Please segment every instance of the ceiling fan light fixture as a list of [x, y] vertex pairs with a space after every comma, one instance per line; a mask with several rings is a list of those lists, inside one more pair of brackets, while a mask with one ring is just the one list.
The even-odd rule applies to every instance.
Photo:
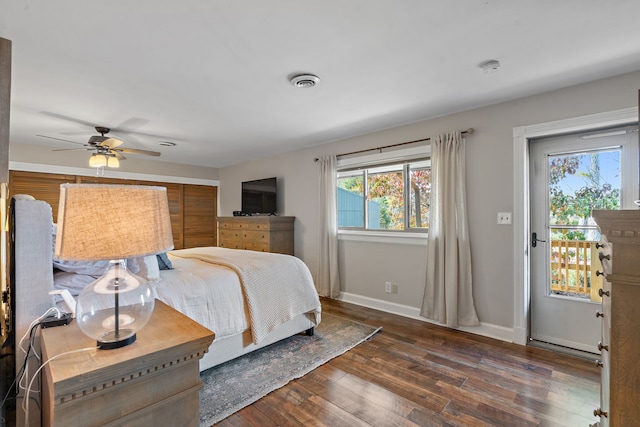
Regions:
[[320, 82], [320, 78], [318, 76], [311, 74], [300, 74], [294, 76], [290, 78], [290, 82], [294, 87], [301, 88], [310, 88], [316, 86]]
[[119, 160], [117, 157], [113, 156], [108, 156], [107, 159], [107, 167], [112, 168], [119, 168], [120, 164], [119, 165]]
[[99, 168], [107, 166], [107, 158], [104, 154], [94, 153], [90, 158], [89, 162], [89, 166], [92, 167]]

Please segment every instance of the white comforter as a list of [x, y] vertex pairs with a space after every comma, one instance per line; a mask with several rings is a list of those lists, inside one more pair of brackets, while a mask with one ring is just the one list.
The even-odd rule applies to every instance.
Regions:
[[320, 320], [320, 303], [309, 270], [302, 261], [293, 256], [211, 247], [179, 250], [168, 253], [175, 269], [161, 272], [161, 280], [153, 284], [159, 299], [174, 307], [193, 319], [215, 331], [217, 339], [243, 332], [250, 327], [254, 343], [260, 342], [269, 332], [300, 314], [307, 313], [317, 325]]

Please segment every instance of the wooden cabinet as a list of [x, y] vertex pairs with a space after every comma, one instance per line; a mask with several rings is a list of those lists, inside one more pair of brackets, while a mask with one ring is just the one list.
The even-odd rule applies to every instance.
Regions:
[[175, 249], [179, 249], [203, 246], [217, 246], [216, 233], [217, 199], [217, 187], [209, 186], [124, 179], [74, 175], [39, 173], [20, 171], [10, 171], [9, 193], [11, 197], [16, 194], [28, 194], [47, 202], [52, 206], [53, 220], [57, 222], [60, 184], [69, 183], [112, 184], [135, 185], [152, 185], [166, 187]]
[[[43, 360], [52, 360], [43, 369], [42, 426], [97, 426], [112, 425], [145, 426], [154, 425], [199, 426], [199, 392], [202, 386], [199, 374], [199, 361], [213, 341], [214, 333], [156, 299], [153, 315], [146, 326], [137, 333], [137, 341], [125, 347], [113, 350], [99, 350], [95, 348], [96, 343], [81, 332], [74, 321], [69, 325], [42, 330], [41, 341]], [[70, 351], [92, 347], [92, 349], [52, 358]]]
[[253, 250], [258, 251], [280, 253], [294, 255], [294, 225], [295, 217], [277, 216], [241, 216], [237, 217], [218, 217], [219, 231], [219, 246], [227, 248]]
[[217, 187], [195, 185], [183, 185], [184, 202], [183, 206], [184, 244], [184, 248], [212, 246], [216, 246], [216, 232], [217, 198]]
[[599, 255], [601, 259], [604, 272], [602, 295], [602, 307], [597, 315], [602, 318], [601, 359], [602, 372], [601, 379], [601, 405], [593, 413], [600, 418], [599, 427], [622, 427], [637, 425], [640, 415], [640, 365], [638, 356], [640, 349], [640, 210], [631, 210], [605, 211], [593, 211], [594, 217], [603, 235], [602, 247]]

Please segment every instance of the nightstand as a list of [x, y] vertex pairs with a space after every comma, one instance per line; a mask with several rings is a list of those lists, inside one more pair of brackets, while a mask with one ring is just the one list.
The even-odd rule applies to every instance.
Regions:
[[[199, 392], [202, 386], [199, 374], [199, 361], [214, 339], [214, 333], [160, 301], [156, 300], [153, 314], [146, 326], [137, 333], [137, 341], [128, 346], [113, 350], [92, 350], [66, 355], [52, 361], [43, 369], [42, 416], [43, 426], [101, 426], [116, 425], [139, 426], [162, 425], [199, 426]], [[62, 353], [78, 349], [95, 346], [95, 341], [84, 335], [74, 321], [68, 325], [42, 330], [41, 339], [43, 361]]]

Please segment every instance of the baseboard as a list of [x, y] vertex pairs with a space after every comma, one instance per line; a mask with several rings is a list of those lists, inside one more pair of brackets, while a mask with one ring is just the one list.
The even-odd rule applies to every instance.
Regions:
[[526, 328], [518, 327], [514, 327], [513, 332], [513, 342], [517, 344], [523, 345], [527, 345], [528, 341], [528, 332]]
[[[420, 316], [420, 309], [418, 308], [372, 298], [346, 292], [342, 292], [338, 299], [347, 302], [366, 307], [422, 321], [443, 326], [437, 322]], [[482, 322], [477, 326], [461, 326], [454, 329], [475, 334], [508, 342], [514, 342], [514, 329]]]

